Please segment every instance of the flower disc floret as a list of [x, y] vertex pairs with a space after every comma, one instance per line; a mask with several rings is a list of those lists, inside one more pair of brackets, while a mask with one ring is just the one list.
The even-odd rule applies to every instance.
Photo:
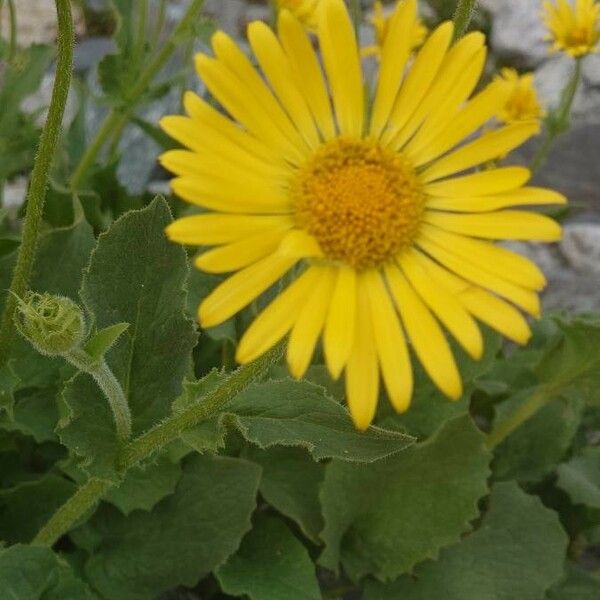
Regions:
[[294, 194], [297, 225], [314, 236], [326, 257], [359, 269], [378, 266], [413, 242], [421, 219], [424, 198], [414, 169], [402, 154], [389, 151], [370, 141], [339, 138], [324, 145], [299, 172]]

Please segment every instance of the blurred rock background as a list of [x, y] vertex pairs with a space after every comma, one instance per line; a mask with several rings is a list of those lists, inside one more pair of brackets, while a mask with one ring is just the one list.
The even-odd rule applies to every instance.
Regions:
[[[535, 179], [535, 183], [558, 189], [570, 198], [570, 207], [565, 219], [564, 239], [556, 245], [510, 244], [536, 260], [548, 275], [549, 285], [544, 295], [545, 308], [582, 312], [600, 309], [600, 54], [585, 58], [582, 85], [575, 99], [571, 129], [556, 141], [548, 160]], [[515, 66], [519, 71], [535, 71], [536, 87], [546, 107], [555, 106], [573, 65], [572, 60], [562, 55], [550, 54], [544, 38], [545, 31], [541, 16], [541, 0], [481, 0], [475, 22], [490, 37], [490, 73], [501, 66]], [[76, 52], [76, 70], [88, 83], [93, 95], [97, 88], [95, 69], [101, 58], [112, 50], [109, 0], [73, 0], [78, 41]], [[132, 193], [166, 190], [166, 183], [154, 160], [160, 146], [137, 127], [128, 126], [118, 148], [123, 157], [118, 174], [122, 184]], [[267, 0], [206, 0], [204, 11], [218, 26], [243, 42], [246, 24], [255, 19], [270, 20], [270, 8]], [[34, 43], [53, 44], [56, 34], [54, 3], [50, 0], [16, 0], [19, 45], [26, 46]], [[156, 122], [161, 115], [179, 111], [181, 90], [175, 88], [155, 102], [144, 107], [140, 116], [148, 122]], [[431, 25], [450, 17], [455, 5], [453, 0], [421, 0], [422, 13]], [[32, 112], [39, 111], [40, 121], [51, 90], [53, 74], [50, 70], [42, 81], [39, 91], [26, 99], [23, 109]], [[14, 206], [22, 203], [27, 183], [26, 177], [17, 177], [6, 183], [4, 190], [4, 204]], [[178, 21], [190, 0], [169, 0], [166, 5], [166, 17], [171, 26]], [[97, 127], [107, 108], [92, 103], [87, 108], [86, 127], [90, 135]], [[540, 140], [535, 140], [511, 157], [516, 162], [527, 163]], [[73, 118], [77, 109], [77, 97], [73, 92], [65, 120], [67, 125]], [[5, 2], [0, 15], [0, 29], [5, 37], [8, 30]], [[363, 43], [368, 44], [374, 36], [366, 24], [362, 30]], [[201, 90], [200, 82], [190, 79], [189, 85]], [[369, 11], [373, 1], [363, 0], [365, 11]], [[158, 11], [159, 0], [152, 0], [153, 11]], [[183, 52], [179, 60], [184, 61], [187, 53]]]

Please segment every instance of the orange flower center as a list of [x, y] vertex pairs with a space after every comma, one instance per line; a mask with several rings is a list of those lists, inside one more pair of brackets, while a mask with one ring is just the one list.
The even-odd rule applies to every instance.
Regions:
[[297, 225], [314, 236], [328, 259], [341, 262], [358, 269], [379, 266], [414, 241], [422, 217], [424, 198], [415, 170], [404, 156], [381, 147], [372, 141], [338, 138], [323, 145], [315, 155], [300, 169], [294, 192]]

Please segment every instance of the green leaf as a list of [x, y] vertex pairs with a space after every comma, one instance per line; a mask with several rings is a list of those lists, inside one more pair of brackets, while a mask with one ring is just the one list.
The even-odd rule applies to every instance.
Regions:
[[313, 542], [319, 544], [319, 535], [324, 525], [319, 498], [319, 490], [324, 478], [325, 470], [324, 465], [313, 461], [308, 453], [302, 448], [275, 447], [268, 450], [262, 450], [252, 447], [247, 456], [262, 467], [263, 473], [260, 485], [260, 493], [268, 503], [282, 514], [296, 522], [304, 534]]
[[583, 450], [580, 456], [575, 457], [568, 462], [561, 464], [558, 468], [558, 476], [557, 485], [567, 493], [574, 504], [583, 504], [595, 509], [600, 509], [600, 447], [591, 447]]
[[597, 600], [600, 594], [600, 573], [591, 573], [583, 570], [579, 567], [570, 565], [567, 570], [567, 574], [563, 580], [550, 589], [547, 595], [547, 600]]
[[118, 339], [129, 327], [129, 323], [117, 323], [117, 324], [104, 328], [92, 335], [92, 337], [85, 343], [85, 350], [90, 357], [95, 361], [100, 361], [111, 347], [115, 344]]
[[108, 232], [101, 235], [82, 284], [81, 295], [87, 308], [95, 317], [96, 326], [101, 329], [122, 321], [130, 324], [109, 355], [108, 362], [123, 385], [132, 414], [134, 433], [140, 433], [171, 413], [172, 402], [180, 395], [183, 378], [190, 365], [191, 351], [197, 341], [193, 322], [184, 317], [185, 290], [188, 268], [185, 252], [181, 247], [168, 242], [163, 230], [172, 220], [165, 200], [157, 197], [146, 209], [129, 213], [114, 223]]
[[[224, 426], [234, 427], [249, 441], [262, 448], [267, 448], [277, 445], [302, 447], [307, 449], [314, 459], [333, 458], [358, 462], [372, 462], [401, 451], [413, 442], [412, 438], [401, 433], [370, 427], [364, 433], [356, 430], [345, 408], [328, 396], [323, 388], [309, 382], [288, 379], [251, 385], [225, 405], [221, 414], [212, 420], [213, 432], [220, 432]], [[201, 435], [206, 438], [208, 425], [204, 423]], [[201, 403], [201, 398], [193, 399], [188, 397], [187, 402], [196, 401]], [[192, 429], [189, 435], [194, 435], [198, 430]], [[187, 433], [184, 438], [189, 439]]]
[[21, 483], [10, 489], [0, 491], [0, 538], [10, 543], [30, 541], [38, 531], [59, 507], [71, 496], [75, 489], [74, 484], [62, 477], [50, 473], [37, 480]]
[[181, 477], [181, 467], [178, 463], [174, 463], [164, 456], [160, 456], [147, 464], [135, 467], [128, 471], [123, 481], [120, 485], [109, 490], [104, 500], [117, 506], [122, 513], [126, 515], [138, 509], [149, 511], [161, 500], [175, 491], [177, 484]]
[[19, 600], [90, 600], [94, 597], [86, 584], [78, 580], [68, 566], [64, 563], [48, 548], [36, 546], [15, 545], [7, 549], [0, 549], [0, 588], [3, 598]]
[[161, 501], [150, 513], [137, 511], [126, 517], [113, 510], [102, 510], [92, 519], [92, 524], [102, 535], [102, 541], [84, 569], [92, 585], [108, 600], [147, 600], [172, 587], [179, 585], [191, 586], [222, 563], [236, 551], [243, 536], [249, 529], [260, 477], [260, 468], [252, 463], [236, 458], [194, 455], [185, 463], [183, 475], [174, 494]]
[[223, 591], [234, 596], [247, 596], [252, 600], [273, 600], [277, 598], [291, 598], [299, 600], [322, 600], [315, 572], [315, 567], [310, 558], [306, 549], [281, 520], [272, 516], [258, 515], [251, 531], [245, 536], [237, 553], [228, 559], [226, 564], [219, 568], [216, 575]]
[[[494, 477], [499, 480], [517, 479], [521, 481], [536, 482], [552, 472], [563, 458], [571, 445], [580, 424], [584, 405], [583, 401], [577, 394], [571, 393], [552, 400], [528, 419], [496, 448], [493, 465]], [[530, 389], [519, 393], [509, 400], [499, 405], [497, 409], [497, 419], [502, 419], [513, 413], [535, 391]]]
[[540, 600], [546, 591], [562, 574], [563, 562], [568, 540], [555, 513], [544, 507], [538, 498], [526, 495], [514, 482], [496, 484], [490, 499], [490, 509], [479, 529], [456, 545], [443, 549], [437, 562], [428, 561], [416, 569], [414, 577], [404, 576], [391, 584], [367, 584], [364, 600], [431, 600], [439, 598], [446, 600]]
[[335, 571], [340, 560], [349, 576], [355, 580], [369, 573], [380, 579], [391, 579], [411, 570], [415, 564], [427, 558], [435, 558], [441, 548], [458, 540], [461, 534], [469, 529], [469, 521], [478, 515], [477, 501], [486, 494], [490, 455], [483, 445], [484, 437], [467, 415], [448, 420], [437, 433], [427, 440], [383, 461], [366, 466], [333, 461], [326, 469], [320, 496], [326, 525], [321, 535], [326, 546], [319, 563]]

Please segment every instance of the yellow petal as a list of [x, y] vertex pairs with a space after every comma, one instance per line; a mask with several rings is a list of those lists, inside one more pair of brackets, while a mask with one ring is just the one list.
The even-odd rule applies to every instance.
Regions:
[[239, 363], [244, 364], [253, 361], [276, 344], [281, 339], [286, 335], [293, 325], [299, 310], [304, 305], [307, 296], [311, 291], [319, 276], [318, 270], [309, 268], [273, 300], [258, 316], [246, 331], [240, 341], [236, 354], [236, 359]]
[[335, 268], [330, 267], [312, 267], [320, 271], [320, 279], [314, 284], [314, 289], [308, 292], [305, 303], [298, 309], [297, 318], [290, 335], [287, 351], [287, 361], [290, 372], [294, 378], [301, 378], [305, 373], [311, 361], [315, 346], [322, 331], [325, 323], [336, 278]]
[[316, 239], [310, 234], [303, 230], [295, 229], [286, 235], [278, 249], [279, 253], [285, 256], [300, 258], [322, 258], [323, 254]]
[[[459, 108], [471, 94], [480, 78], [486, 60], [486, 51], [481, 41], [478, 48], [473, 44], [478, 50], [471, 56], [461, 52], [459, 56], [461, 63], [449, 60], [459, 51], [457, 47], [450, 50], [443, 62], [440, 72], [448, 62], [447, 77], [442, 71], [432, 84], [430, 90], [417, 109], [408, 121], [392, 141], [392, 147], [398, 149], [402, 148], [420, 126], [411, 143], [419, 148], [431, 142], [457, 113]], [[460, 71], [456, 72], [458, 67], [463, 67]], [[479, 42], [479, 37], [474, 39]]]
[[457, 400], [461, 397], [463, 391], [461, 378], [449, 345], [439, 325], [425, 305], [396, 266], [388, 265], [385, 271], [390, 290], [400, 313], [406, 330], [416, 354], [428, 375], [437, 387], [450, 399]]
[[172, 180], [171, 185], [173, 192], [181, 198], [193, 204], [217, 211], [233, 213], [253, 213], [270, 214], [289, 213], [291, 209], [291, 200], [287, 198], [282, 190], [269, 186], [267, 181], [262, 185], [256, 185], [242, 180], [230, 179], [224, 174], [207, 177], [179, 177]]
[[460, 198], [440, 197], [427, 198], [427, 207], [429, 208], [460, 212], [480, 212], [491, 211], [514, 206], [537, 205], [562, 205], [567, 203], [565, 196], [553, 190], [543, 188], [526, 187], [495, 195], [466, 195]]
[[361, 274], [358, 278], [357, 287], [357, 300], [356, 333], [346, 369], [346, 387], [348, 408], [357, 429], [364, 430], [369, 426], [375, 415], [379, 391], [379, 376], [377, 354], [371, 321], [371, 312], [368, 294], [368, 284], [365, 280], [365, 275]]
[[323, 137], [327, 140], [333, 138], [336, 134], [332, 111], [328, 93], [318, 59], [312, 47], [311, 43], [300, 22], [287, 10], [281, 10], [279, 14], [278, 26], [279, 38], [291, 64], [292, 71], [304, 94]]
[[397, 4], [396, 9], [390, 19], [387, 33], [382, 51], [381, 64], [371, 121], [370, 131], [373, 136], [378, 137], [387, 123], [404, 75], [405, 67], [411, 51], [412, 39], [412, 34], [417, 18], [417, 11], [416, 0], [408, 0]]
[[333, 378], [338, 378], [347, 361], [353, 345], [355, 331], [356, 309], [356, 275], [353, 269], [342, 265], [338, 271], [325, 326], [323, 342], [326, 363]]
[[436, 29], [429, 37], [419, 52], [406, 78], [401, 87], [390, 117], [389, 125], [382, 138], [383, 143], [389, 143], [406, 123], [422, 101], [438, 71], [452, 39], [454, 25], [450, 22], [445, 22]]
[[461, 147], [435, 162], [420, 174], [420, 181], [427, 183], [467, 169], [497, 158], [506, 154], [523, 143], [532, 136], [539, 132], [539, 123], [535, 121], [512, 124], [497, 130], [484, 134], [480, 138]]
[[507, 249], [488, 242], [471, 238], [441, 230], [437, 228], [423, 225], [420, 234], [441, 246], [450, 250], [456, 255], [466, 261], [474, 264], [481, 268], [520, 286], [533, 290], [541, 290], [546, 284], [546, 279], [542, 271], [530, 260], [518, 254]]
[[510, 93], [510, 89], [503, 85], [495, 83], [488, 86], [481, 92], [469, 101], [466, 105], [455, 117], [450, 120], [434, 139], [420, 146], [415, 142], [410, 141], [405, 150], [415, 165], [420, 167], [443, 154], [471, 135], [498, 113], [506, 103]]
[[236, 215], [213, 213], [207, 213], [180, 218], [169, 225], [165, 229], [168, 238], [175, 242], [188, 245], [211, 245], [231, 243], [258, 233], [266, 233], [270, 231], [291, 228], [294, 223], [292, 216], [282, 215], [268, 215], [263, 216], [247, 215]]
[[483, 353], [483, 339], [480, 331], [475, 321], [451, 293], [447, 293], [445, 289], [431, 279], [415, 257], [415, 251], [408, 250], [398, 257], [398, 262], [405, 276], [415, 291], [439, 320], [446, 327], [459, 343], [473, 359], [479, 360]]
[[208, 251], [198, 256], [194, 262], [196, 267], [206, 272], [213, 273], [224, 273], [239, 270], [255, 262], [276, 251], [285, 235], [285, 228], [260, 233]]
[[221, 284], [206, 297], [199, 307], [198, 315], [201, 325], [206, 328], [220, 324], [249, 304], [279, 279], [296, 263], [296, 259], [273, 254], [234, 274]]
[[407, 410], [410, 404], [413, 390], [413, 379], [412, 368], [404, 334], [398, 316], [380, 273], [374, 270], [368, 270], [365, 275], [365, 283], [369, 296], [373, 333], [382, 373], [390, 400], [396, 411], [403, 412]]
[[478, 197], [515, 191], [527, 182], [531, 175], [529, 169], [522, 167], [503, 167], [483, 171], [467, 175], [430, 183], [425, 186], [425, 193], [429, 196], [437, 198], [445, 197], [450, 198]]
[[339, 129], [341, 134], [353, 136], [362, 136], [365, 106], [362, 74], [358, 49], [354, 29], [347, 10], [343, 0], [322, 0], [322, 5], [320, 9], [318, 33], [323, 61], [330, 85]]
[[540, 313], [540, 305], [538, 295], [533, 291], [510, 282], [468, 261], [441, 245], [422, 235], [417, 241], [418, 246], [428, 254], [447, 268], [468, 281], [485, 288], [509, 300], [533, 316], [538, 317]]
[[545, 215], [525, 211], [507, 210], [478, 214], [455, 214], [428, 210], [423, 217], [426, 222], [445, 230], [460, 234], [489, 239], [499, 239], [545, 241], [557, 241], [561, 239], [561, 229], [558, 223]]
[[457, 299], [473, 316], [511, 340], [519, 344], [526, 344], [531, 336], [531, 332], [525, 319], [520, 312], [511, 305], [478, 286], [474, 286], [453, 274], [421, 253], [416, 251], [415, 255], [423, 267], [436, 280], [451, 293], [455, 294]]
[[272, 30], [264, 22], [254, 21], [248, 27], [248, 40], [263, 72], [282, 105], [297, 129], [311, 148], [316, 148], [320, 142], [318, 133], [310, 111], [302, 93], [296, 85], [295, 78], [290, 76], [291, 65]]

